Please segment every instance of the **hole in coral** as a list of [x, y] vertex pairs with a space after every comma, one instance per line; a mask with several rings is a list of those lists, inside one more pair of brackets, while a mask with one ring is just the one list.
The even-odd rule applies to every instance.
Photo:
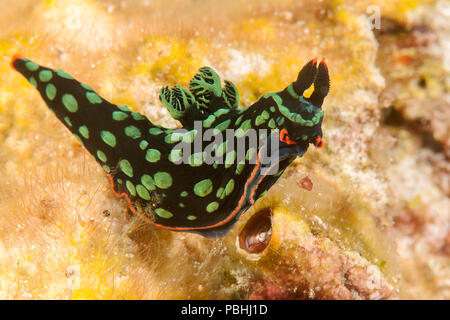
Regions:
[[427, 87], [427, 83], [425, 78], [423, 77], [421, 77], [418, 81], [418, 86], [422, 88], [426, 88]]
[[397, 110], [394, 106], [390, 106], [382, 111], [383, 123], [384, 125], [394, 127], [401, 128], [405, 128], [414, 134], [420, 136], [422, 146], [434, 152], [438, 152], [440, 153], [444, 152], [444, 148], [441, 142], [437, 141], [430, 130], [428, 121], [425, 121], [420, 119], [416, 120], [412, 120], [406, 119], [403, 115], [401, 111]]
[[239, 244], [240, 248], [252, 254], [257, 253], [262, 253], [269, 244], [271, 240], [272, 234], [272, 211], [269, 207], [264, 209], [256, 213], [249, 219], [239, 235]]

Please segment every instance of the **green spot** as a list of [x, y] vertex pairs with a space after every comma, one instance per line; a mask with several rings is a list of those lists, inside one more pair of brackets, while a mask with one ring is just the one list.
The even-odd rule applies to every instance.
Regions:
[[118, 106], [116, 107], [123, 111], [131, 112], [131, 111], [128, 106]]
[[88, 99], [90, 103], [94, 104], [98, 104], [102, 102], [102, 99], [94, 92], [86, 92], [86, 98]]
[[111, 171], [109, 167], [110, 166], [104, 165], [101, 167], [103, 168], [105, 172], [110, 173], [110, 171]]
[[180, 142], [183, 138], [183, 134], [179, 132], [171, 132], [165, 135], [164, 140], [167, 144], [177, 143], [175, 142]]
[[39, 65], [31, 61], [29, 61], [25, 63], [26, 68], [30, 71], [36, 71], [39, 67]]
[[124, 112], [120, 111], [114, 111], [112, 114], [112, 116], [113, 120], [120, 121], [121, 121], [127, 118], [128, 116], [128, 114]]
[[182, 191], [180, 194], [181, 197], [187, 197], [188, 196], [188, 192], [186, 191]]
[[225, 189], [222, 187], [220, 187], [216, 193], [216, 197], [220, 199], [224, 199], [225, 195]]
[[52, 79], [53, 74], [52, 73], [50, 70], [43, 70], [39, 72], [39, 78], [42, 82], [46, 82]]
[[197, 130], [190, 130], [190, 131], [184, 134], [182, 140], [183, 142], [188, 143], [192, 143], [194, 140], [197, 133]]
[[148, 149], [146, 153], [146, 159], [147, 161], [152, 163], [156, 162], [160, 160], [161, 154], [157, 149]]
[[168, 157], [169, 161], [170, 161], [175, 164], [179, 164], [179, 163], [182, 158], [183, 154], [182, 149], [172, 149], [170, 152]]
[[211, 127], [211, 126], [214, 122], [216, 119], [216, 118], [213, 114], [209, 115], [204, 121], [203, 119], [202, 125], [203, 123], [203, 127], [207, 128]]
[[165, 172], [158, 172], [154, 174], [154, 179], [156, 186], [162, 189], [166, 189], [172, 186], [172, 181], [173, 183], [172, 177], [169, 173]]
[[218, 117], [219, 117], [230, 112], [230, 109], [222, 108], [220, 109], [219, 109], [215, 112], [214, 113], [215, 116]]
[[139, 144], [139, 147], [142, 149], [140, 150], [145, 150], [149, 144], [146, 140], [142, 140]]
[[186, 206], [182, 203], [178, 203], [178, 206], [182, 208], [183, 208]]
[[234, 150], [228, 153], [227, 154], [225, 160], [225, 168], [228, 168], [234, 164], [236, 157], [236, 151]]
[[163, 131], [163, 130], [159, 128], [155, 127], [149, 129], [149, 133], [153, 135], [158, 135], [164, 132]]
[[245, 131], [240, 128], [238, 128], [235, 132], [235, 137], [240, 138], [244, 136], [247, 132], [248, 131]]
[[172, 217], [173, 215], [172, 213], [164, 209], [160, 208], [157, 208], [154, 210], [156, 214], [162, 218], [168, 219]]
[[117, 181], [118, 184], [122, 184], [123, 183], [122, 179], [118, 178]]
[[265, 110], [264, 110], [261, 115], [264, 119], [264, 120], [268, 120], [270, 118], [270, 114]]
[[141, 120], [145, 120], [146, 118], [142, 115], [136, 112], [132, 112], [131, 114], [134, 120], [138, 121]]
[[264, 123], [265, 121], [263, 117], [261, 116], [263, 115], [258, 115], [255, 120], [255, 125], [258, 126]]
[[270, 128], [275, 129], [277, 127], [275, 122], [274, 119], [270, 119], [269, 123], [268, 124]]
[[198, 219], [197, 218], [197, 217], [193, 215], [189, 215], [188, 217], [187, 215], [187, 219], [191, 221]]
[[67, 79], [71, 79], [69, 80], [73, 79], [73, 77], [62, 70], [55, 70], [56, 74], [61, 77]]
[[133, 139], [137, 139], [141, 137], [141, 131], [136, 127], [131, 125], [126, 127], [125, 127], [124, 131], [127, 136], [133, 138]]
[[152, 191], [156, 189], [154, 181], [152, 177], [146, 174], [145, 174], [141, 177], [141, 181], [144, 186], [149, 190]]
[[235, 183], [234, 179], [230, 179], [225, 187], [225, 192], [227, 196], [231, 194], [232, 193], [234, 189]]
[[213, 185], [211, 180], [209, 179], [205, 179], [199, 182], [194, 185], [194, 192], [197, 196], [204, 197], [211, 193], [213, 189]]
[[143, 186], [139, 184], [136, 187], [137, 195], [138, 193], [139, 197], [145, 200], [150, 200], [150, 195], [147, 189]]
[[212, 212], [216, 211], [218, 209], [219, 205], [219, 203], [217, 202], [211, 202], [206, 208], [207, 212], [211, 213]]
[[37, 83], [34, 77], [30, 77], [29, 81], [32, 86], [36, 88], [37, 87]]
[[78, 109], [78, 104], [75, 98], [70, 94], [66, 94], [62, 96], [62, 101], [64, 105], [68, 111], [73, 113], [77, 111]]
[[236, 175], [237, 175], [241, 174], [245, 167], [245, 163], [239, 163], [238, 165], [237, 163], [236, 172], [235, 170]]
[[136, 195], [136, 191], [135, 187], [131, 181], [127, 180], [126, 182], [126, 186], [129, 192], [132, 196], [135, 196]]
[[105, 154], [101, 150], [97, 150], [96, 154], [97, 154], [98, 159], [102, 161], [102, 162], [106, 162], [107, 160], [107, 158]]
[[285, 118], [281, 116], [277, 118], [277, 124], [281, 126], [284, 122], [285, 120]]
[[64, 117], [64, 120], [66, 124], [70, 127], [72, 127], [72, 124], [69, 117], [65, 116], [67, 117]]
[[83, 142], [81, 138], [76, 134], [73, 134], [77, 141], [81, 143], [82, 145], [83, 143]]
[[245, 131], [246, 131], [251, 128], [251, 120], [249, 119], [247, 120], [245, 120], [240, 126], [241, 129]]
[[215, 151], [215, 155], [218, 157], [222, 157], [226, 152], [227, 148], [227, 141], [222, 142], [218, 147], [217, 147]]
[[270, 109], [271, 112], [275, 112], [276, 110], [274, 106], [271, 106]]
[[46, 89], [46, 94], [49, 100], [53, 100], [56, 96], [57, 91], [56, 87], [52, 84], [47, 84]]
[[241, 122], [243, 118], [243, 115], [239, 116], [235, 123], [235, 126], [238, 126]]
[[202, 165], [203, 163], [203, 152], [193, 153], [189, 158], [189, 165], [193, 167], [197, 167]]
[[127, 176], [132, 177], [133, 177], [133, 169], [129, 161], [125, 159], [121, 159], [119, 163], [119, 166], [122, 172], [126, 174]]
[[111, 132], [104, 130], [103, 129], [100, 133], [102, 140], [107, 144], [112, 147], [115, 147], [116, 145], [116, 140], [115, 136]]
[[227, 129], [231, 122], [231, 119], [229, 119], [217, 125], [215, 128], [221, 131], [223, 131]]
[[83, 125], [84, 126], [80, 126], [79, 129], [80, 134], [86, 139], [89, 139], [89, 131], [87, 127]]
[[88, 85], [83, 83], [80, 83], [81, 86], [86, 89], [92, 91], [94, 91], [91, 86]]
[[254, 148], [249, 148], [246, 153], [246, 160], [248, 160], [252, 159], [256, 151], [256, 149]]

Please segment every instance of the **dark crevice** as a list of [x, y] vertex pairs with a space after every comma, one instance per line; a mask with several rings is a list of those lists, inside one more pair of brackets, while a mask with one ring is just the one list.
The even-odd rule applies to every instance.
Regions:
[[428, 129], [428, 124], [422, 120], [409, 120], [404, 118], [403, 114], [392, 106], [382, 110], [382, 121], [383, 125], [390, 127], [399, 128], [405, 128], [414, 134], [420, 136], [421, 140], [421, 144], [423, 148], [429, 149], [435, 152], [444, 153], [444, 148], [442, 143], [436, 140]]

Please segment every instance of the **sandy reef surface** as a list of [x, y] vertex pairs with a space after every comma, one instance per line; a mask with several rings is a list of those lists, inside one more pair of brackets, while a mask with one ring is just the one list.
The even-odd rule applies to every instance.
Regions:
[[[450, 3], [446, 1], [364, 1], [325, 0], [321, 1], [259, 1], [61, 0], [0, 1], [0, 228], [0, 299], [391, 299], [450, 299]], [[129, 214], [125, 202], [113, 196], [103, 171], [46, 107], [35, 89], [9, 67], [10, 58], [17, 52], [44, 65], [62, 69], [91, 86], [105, 98], [145, 114], [151, 121], [170, 127], [178, 126], [156, 99], [162, 85], [186, 84], [199, 67], [211, 66], [224, 78], [233, 81], [240, 91], [242, 107], [267, 92], [281, 89], [294, 80], [301, 66], [313, 57], [326, 57], [331, 75], [331, 91], [324, 104], [325, 116], [323, 127], [325, 146], [320, 150], [312, 148], [289, 168], [281, 180], [243, 216], [229, 235], [220, 239], [207, 239], [195, 234], [169, 232], [146, 224]], [[270, 233], [255, 235], [268, 237], [263, 252], [249, 253], [239, 242], [254, 221], [264, 222], [264, 211], [271, 209]]]

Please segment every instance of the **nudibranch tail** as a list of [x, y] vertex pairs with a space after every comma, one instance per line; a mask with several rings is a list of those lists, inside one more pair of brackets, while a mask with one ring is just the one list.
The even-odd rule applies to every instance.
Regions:
[[[92, 155], [102, 167], [106, 173], [114, 175], [115, 187], [119, 192], [127, 188], [122, 185], [126, 183], [122, 176], [124, 172], [132, 175], [134, 164], [141, 161], [140, 156], [150, 144], [142, 138], [149, 135], [149, 131], [162, 132], [160, 128], [154, 125], [145, 117], [138, 113], [131, 111], [128, 107], [115, 105], [105, 100], [89, 86], [78, 81], [62, 70], [54, 70], [40, 65], [26, 58], [16, 55], [11, 62], [12, 67], [23, 75], [38, 91], [49, 108], [77, 139]], [[121, 174], [116, 174], [118, 168], [122, 168]]]

